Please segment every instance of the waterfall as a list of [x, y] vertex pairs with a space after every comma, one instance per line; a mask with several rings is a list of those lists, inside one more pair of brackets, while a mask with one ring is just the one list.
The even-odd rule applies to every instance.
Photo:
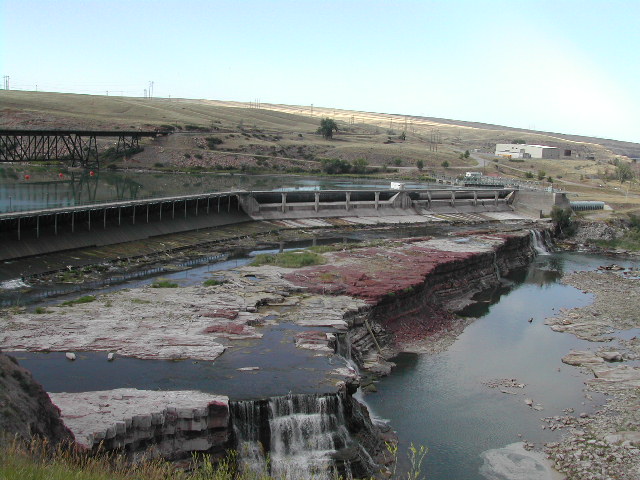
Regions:
[[337, 333], [336, 350], [337, 355], [345, 359], [348, 368], [352, 369], [356, 374], [360, 374], [359, 368], [357, 364], [354, 360], [352, 356], [352, 349], [351, 336], [349, 331], [343, 333]]
[[346, 427], [342, 400], [339, 394], [325, 395], [300, 394], [271, 398], [265, 401], [240, 401], [231, 403], [232, 420], [241, 469], [249, 474], [259, 477], [268, 474], [275, 478], [298, 479], [327, 479], [336, 477], [339, 469], [343, 477], [352, 477], [348, 459], [339, 464], [333, 459], [338, 452], [355, 445]]
[[498, 252], [494, 251], [493, 260], [493, 264], [495, 273], [498, 281], [500, 281], [502, 280], [499, 267], [497, 261], [497, 253]]
[[550, 254], [546, 247], [543, 234], [539, 231], [534, 229], [535, 230], [530, 230], [531, 240], [531, 244], [537, 255], [548, 255]]

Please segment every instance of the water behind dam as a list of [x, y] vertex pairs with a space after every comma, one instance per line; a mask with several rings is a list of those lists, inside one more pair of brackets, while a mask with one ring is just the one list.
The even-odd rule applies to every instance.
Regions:
[[[388, 181], [372, 178], [336, 178], [316, 176], [281, 175], [255, 175], [211, 173], [163, 173], [133, 170], [113, 172], [104, 170], [94, 172], [84, 171], [61, 172], [58, 168], [39, 168], [17, 172], [8, 167], [0, 167], [0, 213], [73, 206], [98, 203], [215, 192], [240, 191], [272, 191], [370, 189], [387, 189], [391, 186]], [[413, 189], [426, 188], [434, 184], [409, 182], [406, 186]]]

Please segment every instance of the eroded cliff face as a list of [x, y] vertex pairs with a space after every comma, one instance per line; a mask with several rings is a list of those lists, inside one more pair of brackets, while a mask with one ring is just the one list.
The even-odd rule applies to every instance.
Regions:
[[66, 427], [61, 419], [60, 410], [53, 404], [41, 385], [36, 382], [29, 371], [21, 367], [13, 357], [0, 353], [0, 434], [4, 434], [7, 438], [16, 436], [27, 441], [35, 437], [45, 438], [52, 444], [73, 441], [74, 437], [70, 430]]
[[[527, 231], [515, 234], [485, 236], [485, 249], [472, 244], [468, 236], [454, 240], [449, 245], [435, 244], [433, 250], [422, 244], [412, 254], [420, 253], [420, 258], [411, 265], [404, 265], [409, 274], [399, 280], [392, 270], [380, 274], [391, 279], [385, 294], [379, 291], [375, 293], [375, 301], [368, 310], [353, 316], [349, 319], [349, 331], [346, 335], [351, 345], [349, 355], [362, 368], [376, 374], [388, 374], [392, 366], [387, 360], [401, 351], [436, 351], [446, 347], [437, 343], [448, 336], [453, 337], [465, 327], [469, 320], [458, 318], [454, 313], [470, 303], [474, 294], [498, 285], [502, 276], [514, 269], [526, 266], [535, 255], [531, 234]], [[441, 249], [453, 249], [457, 246], [467, 246], [468, 251], [450, 251]], [[374, 294], [365, 291], [365, 296], [370, 302]]]

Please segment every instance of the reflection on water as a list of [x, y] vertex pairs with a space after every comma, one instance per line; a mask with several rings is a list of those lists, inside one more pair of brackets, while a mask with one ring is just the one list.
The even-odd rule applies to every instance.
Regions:
[[[543, 321], [560, 309], [588, 305], [592, 300], [592, 296], [558, 282], [562, 274], [576, 270], [593, 269], [600, 265], [612, 263], [610, 258], [571, 254], [553, 254], [539, 258], [529, 268], [516, 272], [507, 279], [513, 283], [478, 296], [478, 303], [464, 310], [464, 314], [480, 317], [467, 328], [447, 351], [437, 355], [403, 354], [396, 358], [397, 368], [378, 383], [378, 393], [365, 397], [374, 414], [389, 420], [398, 432], [404, 451], [411, 442], [429, 447], [424, 470], [430, 480], [481, 480], [482, 452], [501, 448], [524, 439], [539, 444], [556, 439], [556, 433], [541, 429], [540, 417], [561, 415], [564, 408], [574, 408], [576, 412], [589, 411], [595, 407], [583, 394], [585, 376], [578, 369], [563, 364], [560, 359], [571, 349], [594, 350], [597, 346], [568, 334], [554, 333]], [[527, 385], [523, 390], [514, 389], [515, 395], [501, 393], [500, 388], [489, 388], [483, 382], [501, 378], [514, 379]], [[523, 403], [526, 397], [543, 406], [543, 411], [536, 411]], [[616, 258], [616, 263], [631, 266], [638, 262], [623, 262]], [[594, 395], [594, 402], [602, 402], [602, 396]]]
[[[387, 189], [391, 185], [378, 179], [362, 178], [345, 180], [341, 178], [285, 176], [200, 173], [158, 173], [133, 171], [111, 172], [106, 170], [61, 172], [60, 170], [40, 168], [28, 174], [8, 175], [5, 170], [0, 171], [0, 213], [12, 211], [20, 211], [61, 207], [102, 202], [183, 195], [201, 193], [243, 190], [249, 191], [264, 190], [311, 190], [372, 188]], [[421, 183], [409, 183], [407, 188], [426, 188], [427, 184]]]
[[[234, 341], [228, 350], [214, 362], [186, 360], [175, 361], [165, 360], [144, 360], [117, 356], [113, 362], [107, 362], [107, 352], [76, 352], [77, 357], [74, 362], [68, 361], [62, 352], [41, 353], [23, 352], [6, 352], [15, 356], [22, 366], [30, 370], [35, 378], [48, 392], [75, 392], [121, 388], [131, 388], [161, 390], [194, 390], [227, 395], [234, 399], [249, 399], [288, 394], [295, 384], [296, 393], [323, 393], [334, 390], [331, 383], [327, 383], [327, 372], [335, 368], [345, 366], [344, 360], [333, 356], [317, 356], [313, 351], [296, 348], [293, 339], [294, 334], [307, 328], [291, 324], [257, 327], [264, 336], [259, 340]], [[238, 371], [237, 368], [259, 367], [250, 371]]]

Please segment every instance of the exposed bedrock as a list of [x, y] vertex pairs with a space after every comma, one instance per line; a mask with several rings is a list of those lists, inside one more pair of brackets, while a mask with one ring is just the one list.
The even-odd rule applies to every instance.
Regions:
[[23, 440], [28, 441], [34, 437], [46, 438], [51, 444], [73, 441], [73, 435], [63, 422], [60, 416], [60, 410], [53, 404], [41, 385], [34, 380], [30, 372], [19, 365], [13, 357], [0, 353], [0, 433], [10, 437], [16, 436]]
[[90, 450], [122, 450], [130, 460], [137, 460], [140, 456], [173, 459], [188, 458], [192, 452], [204, 452], [222, 455], [229, 439], [229, 402], [227, 397], [194, 391], [153, 391], [125, 388], [116, 390], [73, 393], [50, 393], [51, 400], [60, 408], [64, 422], [73, 432], [79, 445]]
[[[483, 249], [478, 246], [465, 252], [446, 251], [447, 246], [439, 243], [437, 251], [423, 250], [420, 261], [413, 261], [412, 268], [405, 266], [410, 272], [400, 284], [391, 271], [379, 274], [383, 277], [387, 276], [393, 278], [394, 289], [381, 290], [369, 311], [362, 311], [348, 319], [350, 326], [347, 336], [351, 345], [349, 353], [359, 366], [377, 374], [388, 374], [392, 366], [386, 360], [401, 351], [423, 351], [424, 339], [433, 340], [444, 333], [461, 331], [465, 323], [452, 313], [469, 304], [474, 294], [498, 285], [502, 276], [514, 269], [527, 265], [535, 255], [532, 243], [532, 235], [526, 231], [521, 233], [487, 237], [488, 242]], [[372, 299], [372, 293], [366, 290], [365, 295]]]

